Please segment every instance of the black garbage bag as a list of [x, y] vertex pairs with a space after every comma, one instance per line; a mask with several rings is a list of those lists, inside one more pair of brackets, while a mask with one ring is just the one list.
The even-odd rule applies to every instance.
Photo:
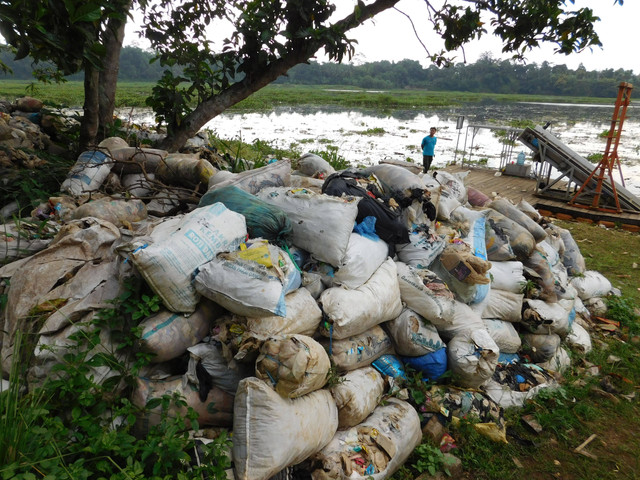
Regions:
[[326, 179], [322, 187], [322, 193], [339, 197], [344, 194], [352, 196], [362, 197], [362, 199], [358, 204], [358, 214], [355, 220], [359, 223], [367, 217], [372, 216], [376, 218], [376, 223], [375, 225], [376, 233], [381, 239], [389, 244], [404, 244], [410, 242], [408, 231], [402, 222], [398, 213], [394, 212], [391, 208], [376, 199], [364, 188], [357, 183], [355, 175], [358, 175], [347, 171], [333, 174]]

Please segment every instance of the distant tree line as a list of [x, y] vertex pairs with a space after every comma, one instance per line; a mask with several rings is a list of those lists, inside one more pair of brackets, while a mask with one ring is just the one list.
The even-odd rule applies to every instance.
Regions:
[[619, 83], [625, 81], [640, 86], [640, 76], [634, 74], [632, 70], [616, 69], [608, 69], [600, 71], [588, 71], [581, 65], [575, 70], [570, 69], [565, 65], [552, 65], [546, 61], [541, 64], [524, 64], [508, 60], [496, 60], [489, 54], [484, 54], [479, 60], [471, 64], [459, 63], [447, 68], [439, 68], [433, 65], [423, 69], [419, 62], [407, 59], [397, 62], [384, 61], [367, 63], [361, 65], [314, 63], [299, 65], [290, 70], [287, 76], [278, 78], [277, 83], [320, 85], [349, 85], [371, 89], [391, 89], [412, 88], [439, 91], [453, 91], [482, 93], [527, 94], [603, 97], [616, 97]]
[[[372, 89], [425, 89], [437, 91], [454, 91], [484, 93], [554, 95], [563, 96], [616, 97], [618, 83], [625, 81], [640, 86], [640, 76], [622, 68], [615, 70], [588, 71], [581, 65], [573, 71], [564, 65], [551, 65], [548, 61], [541, 64], [524, 64], [508, 60], [496, 60], [489, 53], [485, 53], [479, 60], [471, 64], [458, 63], [448, 68], [439, 68], [433, 65], [423, 68], [418, 61], [405, 59], [397, 62], [382, 61], [366, 63], [361, 65], [313, 62], [296, 66], [275, 82], [282, 84], [328, 85], [341, 85]], [[123, 47], [120, 60], [119, 80], [156, 82], [161, 77], [163, 69], [158, 62], [152, 63], [153, 53], [136, 47]], [[0, 57], [13, 71], [13, 75], [4, 75], [4, 78], [32, 79], [32, 65], [28, 59], [15, 62], [10, 52], [2, 51]], [[68, 78], [82, 80], [81, 74], [77, 74], [77, 78]]]
[[[164, 69], [159, 62], [150, 63], [154, 56], [153, 52], [141, 49], [137, 47], [123, 47], [120, 56], [119, 74], [118, 79], [124, 81], [157, 82], [161, 77]], [[32, 80], [32, 59], [28, 57], [19, 61], [13, 61], [13, 54], [7, 51], [0, 51], [0, 59], [12, 69], [13, 74], [2, 75], [0, 72], [0, 78], [8, 78], [22, 80]], [[81, 73], [65, 77], [70, 80], [81, 80], [85, 77]], [[42, 67], [44, 65], [40, 64], [38, 66]]]

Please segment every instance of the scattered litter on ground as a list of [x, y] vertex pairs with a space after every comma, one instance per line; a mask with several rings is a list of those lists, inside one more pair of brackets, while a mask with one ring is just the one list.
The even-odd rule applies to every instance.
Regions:
[[[155, 356], [145, 376], [140, 378], [131, 399], [139, 407], [167, 392], [179, 392], [197, 413], [199, 425], [232, 429], [235, 479], [265, 480], [291, 466], [304, 466], [312, 479], [388, 478], [407, 458], [425, 432], [447, 452], [457, 447], [446, 427], [468, 416], [478, 419], [477, 431], [497, 441], [507, 441], [502, 408], [523, 405], [542, 390], [559, 386], [554, 374], [568, 367], [567, 345], [584, 354], [592, 348], [589, 330], [616, 331], [621, 325], [608, 319], [601, 299], [612, 293], [612, 285], [601, 273], [586, 270], [577, 241], [525, 202], [515, 203], [466, 187], [465, 176], [440, 171], [424, 176], [409, 165], [385, 162], [365, 169], [352, 168], [338, 172], [315, 154], [276, 162], [240, 173], [229, 173], [227, 161], [204, 145], [179, 155], [111, 139], [80, 155], [61, 186], [62, 194], [35, 208], [30, 216], [3, 222], [0, 238], [0, 280], [8, 299], [0, 322], [2, 371], [10, 372], [17, 331], [38, 336], [28, 379], [36, 386], [67, 351], [76, 320], [89, 318], [122, 292], [125, 279], [139, 276], [161, 300], [159, 311], [140, 319], [141, 348]], [[39, 127], [3, 113], [0, 125], [24, 133], [9, 140], [0, 161], [25, 162], [18, 149], [48, 143]], [[433, 383], [422, 402], [406, 394], [407, 382], [410, 378]], [[158, 422], [158, 406], [136, 419], [138, 433]], [[613, 382], [604, 380], [594, 393], [618, 400]], [[163, 365], [180, 359], [183, 371], [169, 375]], [[542, 428], [531, 415], [521, 420], [538, 434]], [[585, 448], [596, 437], [595, 433], [574, 450], [595, 459]], [[583, 370], [598, 376], [598, 366], [582, 364]], [[110, 377], [104, 367], [95, 376], [98, 382]], [[103, 331], [106, 346], [111, 332]], [[611, 354], [606, 362], [620, 361]]]

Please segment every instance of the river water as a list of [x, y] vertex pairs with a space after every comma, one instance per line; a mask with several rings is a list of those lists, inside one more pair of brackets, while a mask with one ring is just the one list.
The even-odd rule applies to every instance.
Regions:
[[[613, 101], [611, 105], [590, 105], [535, 103], [505, 103], [483, 102], [426, 111], [408, 110], [380, 111], [322, 107], [279, 107], [269, 112], [238, 112], [221, 114], [205, 126], [222, 138], [237, 139], [250, 143], [259, 139], [279, 148], [295, 147], [301, 151], [324, 150], [329, 146], [336, 147], [339, 154], [354, 165], [370, 165], [386, 159], [421, 161], [420, 142], [431, 126], [438, 127], [436, 153], [433, 165], [440, 168], [451, 162], [486, 160], [489, 167], [499, 168], [504, 145], [498, 137], [499, 126], [508, 126], [514, 121], [533, 121], [537, 126], [550, 122], [548, 130], [583, 157], [604, 152], [607, 140], [600, 137], [601, 132], [610, 129], [614, 108]], [[640, 195], [640, 108], [629, 105], [618, 150], [625, 185], [633, 194]], [[517, 141], [510, 157], [502, 161], [515, 161], [517, 154], [523, 150], [529, 159], [531, 152]], [[464, 117], [462, 128], [458, 129], [460, 117]], [[620, 182], [620, 175], [616, 173], [615, 180]]]

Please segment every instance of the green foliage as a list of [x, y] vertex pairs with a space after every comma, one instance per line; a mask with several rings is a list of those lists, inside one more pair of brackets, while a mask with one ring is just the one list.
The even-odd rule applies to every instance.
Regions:
[[379, 136], [383, 135], [387, 132], [381, 127], [375, 127], [373, 128], [369, 128], [363, 131], [357, 131], [356, 133], [360, 135], [364, 135]]
[[336, 170], [343, 170], [350, 167], [351, 165], [343, 156], [338, 153], [338, 147], [327, 145], [326, 150], [318, 151], [320, 150], [313, 150], [309, 153], [313, 153], [321, 157], [325, 160]]
[[586, 157], [587, 159], [588, 160], [593, 163], [599, 163], [602, 159], [604, 155], [603, 153], [594, 153], [590, 154]]
[[241, 136], [233, 139], [223, 139], [219, 137], [213, 131], [208, 131], [209, 144], [215, 150], [226, 160], [229, 166], [228, 170], [235, 173], [261, 167], [267, 165], [271, 159], [297, 158], [302, 154], [294, 143], [287, 149], [277, 148], [270, 142], [259, 139], [256, 139], [250, 144], [244, 142]]
[[191, 112], [191, 99], [188, 88], [185, 83], [187, 79], [181, 76], [177, 76], [169, 70], [165, 70], [162, 77], [153, 88], [151, 95], [146, 100], [146, 104], [153, 109], [156, 115], [156, 121], [160, 123], [165, 121], [168, 133], [173, 133], [182, 123], [187, 114]]
[[[197, 429], [197, 414], [189, 408], [186, 417], [168, 413], [173, 406], [186, 407], [184, 399], [174, 395], [150, 400], [147, 409], [161, 407], [160, 423], [150, 428], [145, 437], [138, 437], [134, 429], [137, 417], [146, 413], [129, 402], [130, 385], [142, 366], [148, 364], [148, 356], [136, 351], [140, 332], [132, 326], [145, 316], [157, 310], [159, 299], [143, 292], [138, 281], [128, 281], [124, 293], [108, 308], [100, 311], [94, 320], [81, 324], [77, 334], [70, 337], [73, 344], [42, 385], [28, 390], [24, 382], [24, 364], [13, 362], [10, 390], [0, 397], [0, 478], [113, 479], [133, 479], [207, 478], [226, 479], [224, 470], [230, 466], [226, 454], [230, 444], [229, 437], [222, 435], [209, 444], [199, 446], [203, 457], [199, 465], [193, 464], [195, 443], [188, 435], [186, 421]], [[115, 351], [101, 353], [90, 356], [89, 352], [100, 343], [101, 331], [111, 330], [120, 339]], [[101, 383], [95, 382], [94, 369], [107, 366], [114, 376]], [[18, 340], [17, 348], [24, 343]]]
[[6, 205], [14, 201], [18, 203], [20, 210], [19, 216], [27, 216], [32, 209], [41, 203], [48, 201], [49, 196], [58, 191], [62, 182], [66, 177], [73, 161], [63, 157], [49, 154], [44, 151], [33, 151], [21, 149], [27, 159], [22, 161], [23, 167], [8, 170], [3, 173], [5, 181], [0, 183], [0, 205]]
[[125, 8], [128, 2], [121, 0], [88, 3], [83, 0], [68, 0], [58, 5], [19, 0], [11, 2], [3, 2], [0, 6], [0, 23], [6, 42], [16, 48], [16, 58], [20, 59], [30, 55], [36, 63], [45, 61], [45, 69], [37, 74], [40, 78], [51, 78], [46, 71], [52, 63], [56, 66], [48, 72], [60, 81], [62, 74], [67, 75], [78, 72], [89, 65], [100, 69], [105, 50], [100, 40], [101, 27], [113, 18], [124, 18], [128, 12]]
[[485, 166], [488, 164], [488, 158], [484, 157], [482, 158], [469, 160], [465, 159], [465, 163], [470, 165], [474, 165]]
[[435, 475], [438, 471], [443, 471], [449, 476], [448, 464], [444, 455], [438, 448], [427, 443], [423, 443], [414, 449], [408, 464], [419, 473], [427, 472], [431, 475]]
[[615, 321], [619, 321], [622, 326], [628, 328], [631, 334], [640, 334], [640, 317], [639, 317], [632, 301], [624, 297], [612, 296], [606, 297], [607, 309], [607, 317]]

